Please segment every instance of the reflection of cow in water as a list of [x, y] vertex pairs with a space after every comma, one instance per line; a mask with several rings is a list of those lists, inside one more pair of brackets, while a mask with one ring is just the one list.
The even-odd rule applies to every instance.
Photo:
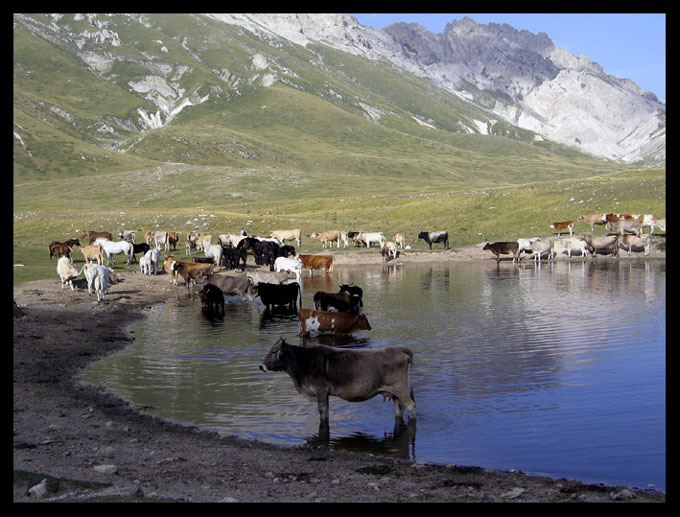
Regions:
[[411, 350], [404, 347], [394, 347], [382, 349], [339, 349], [322, 345], [307, 347], [287, 344], [283, 338], [279, 338], [266, 356], [260, 367], [261, 371], [284, 371], [292, 378], [297, 391], [313, 400], [317, 400], [321, 426], [327, 426], [329, 421], [329, 396], [333, 395], [351, 402], [359, 402], [368, 400], [379, 394], [394, 401], [396, 417], [401, 418], [406, 408], [410, 420], [416, 419], [415, 402], [412, 388], [409, 384], [409, 372], [413, 357]]

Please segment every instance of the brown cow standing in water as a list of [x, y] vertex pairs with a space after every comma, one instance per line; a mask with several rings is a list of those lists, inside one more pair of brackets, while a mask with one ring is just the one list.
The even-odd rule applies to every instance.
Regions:
[[329, 396], [333, 395], [351, 402], [359, 402], [368, 400], [380, 394], [393, 400], [397, 419], [401, 418], [405, 408], [411, 421], [416, 418], [415, 402], [412, 389], [409, 385], [409, 372], [413, 359], [413, 351], [404, 347], [393, 347], [382, 349], [340, 349], [323, 345], [307, 347], [287, 344], [283, 338], [279, 338], [266, 356], [260, 367], [263, 372], [276, 371], [284, 371], [291, 377], [298, 392], [317, 402], [322, 426], [328, 426], [329, 418]]

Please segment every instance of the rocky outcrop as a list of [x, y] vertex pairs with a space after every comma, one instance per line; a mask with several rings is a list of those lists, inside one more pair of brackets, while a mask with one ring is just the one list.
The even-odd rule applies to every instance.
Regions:
[[642, 90], [632, 80], [615, 78], [584, 56], [576, 56], [555, 45], [546, 33], [535, 34], [503, 24], [482, 24], [467, 17], [448, 24], [442, 34], [434, 34], [418, 24], [397, 23], [380, 30], [360, 25], [354, 17], [340, 14], [228, 14], [212, 16], [230, 24], [237, 24], [266, 38], [283, 38], [303, 46], [315, 40], [343, 51], [375, 60], [386, 59], [403, 69], [430, 80], [474, 104], [515, 125], [535, 132], [542, 137], [577, 148], [582, 151], [599, 157], [626, 162], [646, 161], [665, 162], [665, 103], [659, 101], [653, 93]]

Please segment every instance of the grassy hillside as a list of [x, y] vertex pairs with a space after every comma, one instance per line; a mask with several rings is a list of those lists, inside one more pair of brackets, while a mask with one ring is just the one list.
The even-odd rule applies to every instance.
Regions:
[[[453, 247], [547, 233], [550, 222], [592, 211], [626, 211], [665, 214], [665, 170], [639, 168], [598, 160], [557, 144], [536, 140], [533, 133], [490, 119], [487, 114], [427, 82], [382, 63], [372, 62], [319, 45], [301, 47], [282, 40], [261, 39], [239, 28], [196, 15], [96, 15], [95, 19], [66, 15], [56, 18], [41, 15], [14, 15], [14, 263], [15, 283], [33, 278], [56, 278], [55, 264], [48, 261], [47, 243], [74, 237], [89, 229], [116, 231], [120, 229], [189, 231], [196, 228], [213, 235], [238, 231], [245, 224], [250, 234], [264, 234], [275, 228], [301, 228], [304, 234], [331, 228], [407, 233], [414, 249], [426, 249], [415, 237], [419, 229], [448, 229]], [[141, 113], [164, 115], [163, 102], [172, 108], [189, 99], [194, 102], [163, 127], [150, 129], [141, 122]], [[317, 251], [321, 244], [305, 239], [303, 251]], [[474, 132], [482, 125], [489, 135]]]
[[[56, 263], [49, 263], [47, 247], [50, 241], [80, 236], [83, 230], [94, 229], [115, 232], [122, 229], [180, 231], [183, 240], [189, 230], [199, 229], [206, 234], [235, 233], [244, 225], [250, 234], [263, 235], [274, 229], [302, 228], [303, 234], [302, 252], [321, 251], [320, 243], [307, 237], [314, 231], [333, 229], [382, 231], [387, 235], [402, 230], [415, 251], [426, 251], [425, 243], [417, 240], [417, 231], [447, 229], [454, 249], [489, 241], [551, 235], [550, 222], [577, 218], [578, 214], [603, 211], [652, 213], [660, 217], [665, 216], [666, 170], [643, 170], [573, 180], [549, 181], [513, 186], [479, 188], [397, 196], [374, 189], [354, 192], [343, 198], [349, 187], [332, 196], [306, 198], [283, 194], [272, 188], [247, 194], [246, 189], [263, 182], [258, 171], [241, 171], [223, 179], [224, 185], [243, 185], [242, 191], [213, 188], [202, 197], [196, 189], [187, 197], [189, 183], [198, 189], [213, 182], [214, 170], [192, 170], [157, 173], [110, 174], [106, 179], [90, 177], [66, 180], [72, 197], [57, 201], [51, 190], [57, 182], [28, 183], [15, 189], [14, 264], [25, 264], [14, 268], [14, 283], [41, 278], [56, 278]], [[591, 232], [586, 224], [576, 223], [576, 233]], [[291, 178], [282, 171], [275, 171], [275, 175], [285, 183]], [[119, 260], [115, 269], [128, 270], [136, 267], [121, 265]], [[82, 261], [81, 255], [76, 251], [76, 263]], [[604, 233], [603, 228], [596, 228], [595, 233]], [[378, 253], [374, 248], [363, 252]], [[183, 249], [177, 256], [184, 258]]]

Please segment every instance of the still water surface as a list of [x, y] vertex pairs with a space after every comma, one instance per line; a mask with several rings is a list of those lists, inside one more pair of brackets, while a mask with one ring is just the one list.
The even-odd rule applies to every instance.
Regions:
[[502, 263], [392, 266], [336, 267], [333, 275], [303, 275], [303, 307], [312, 307], [312, 296], [317, 290], [336, 291], [339, 283], [354, 283], [364, 289], [364, 309], [373, 328], [343, 340], [327, 337], [306, 339], [307, 344], [373, 347], [407, 345], [415, 352], [413, 375], [418, 416], [415, 425], [395, 423], [393, 405], [379, 397], [359, 404], [330, 397], [330, 437], [319, 436], [317, 405], [297, 393], [286, 373], [262, 373], [257, 367], [279, 335], [298, 345], [296, 315], [266, 313], [258, 298], [252, 303], [228, 297], [223, 320], [208, 320], [198, 301], [181, 294], [176, 301], [148, 310], [148, 319], [133, 326], [136, 339], [128, 349], [93, 364], [82, 376], [85, 381], [102, 386], [159, 416], [285, 446], [328, 440], [328, 446], [406, 458], [425, 463], [473, 465], [596, 482], [665, 489], [665, 305], [666, 261], [652, 260], [590, 262], [562, 262], [539, 265]]

